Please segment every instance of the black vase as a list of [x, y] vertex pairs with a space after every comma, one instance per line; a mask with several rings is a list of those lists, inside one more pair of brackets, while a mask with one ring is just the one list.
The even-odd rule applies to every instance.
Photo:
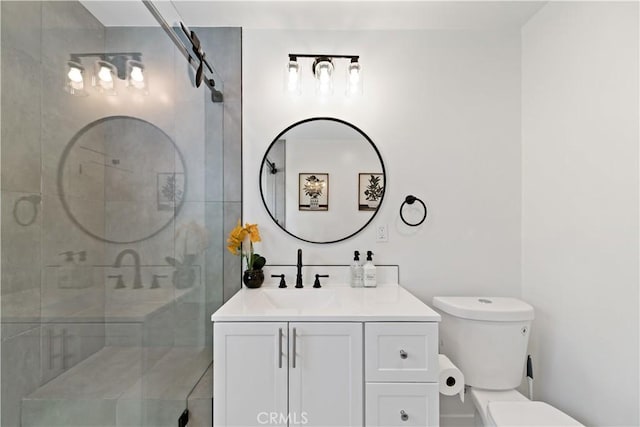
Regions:
[[263, 270], [245, 270], [243, 276], [243, 282], [247, 288], [259, 288], [264, 281], [264, 275]]

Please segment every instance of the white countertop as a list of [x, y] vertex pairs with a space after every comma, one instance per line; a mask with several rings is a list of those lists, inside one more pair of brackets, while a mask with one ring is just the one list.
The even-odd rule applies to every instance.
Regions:
[[342, 285], [325, 285], [320, 289], [306, 287], [302, 289], [296, 289], [291, 286], [285, 289], [269, 286], [256, 289], [243, 288], [211, 316], [211, 320], [215, 322], [262, 321], [351, 321], [357, 322], [408, 321], [419, 321], [436, 322], [440, 321], [440, 315], [401, 286], [397, 285], [385, 285], [372, 288], [354, 288]]

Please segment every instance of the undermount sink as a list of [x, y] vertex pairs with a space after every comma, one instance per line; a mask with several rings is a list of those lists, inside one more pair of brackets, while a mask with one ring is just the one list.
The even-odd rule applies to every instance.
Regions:
[[263, 289], [262, 291], [268, 302], [276, 308], [281, 309], [318, 309], [337, 306], [338, 302], [334, 290], [328, 289], [302, 289], [289, 288], [285, 289]]

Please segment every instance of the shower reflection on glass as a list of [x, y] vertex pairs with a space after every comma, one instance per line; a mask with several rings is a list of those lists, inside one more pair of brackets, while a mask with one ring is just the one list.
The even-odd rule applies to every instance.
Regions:
[[[160, 26], [112, 26], [90, 10], [94, 3], [73, 1], [0, 1], [2, 60], [1, 86], [3, 109], [1, 150], [2, 154], [1, 222], [2, 252], [0, 315], [2, 386], [0, 420], [1, 427], [173, 426], [188, 405], [191, 417], [211, 426], [210, 414], [196, 414], [197, 406], [210, 409], [211, 393], [204, 380], [212, 361], [212, 325], [208, 317], [240, 287], [240, 268], [236, 258], [224, 255], [225, 225], [240, 216], [240, 131], [233, 126], [241, 122], [239, 97], [217, 104], [207, 101], [209, 89], [196, 90], [182, 54]], [[240, 93], [240, 28], [196, 28], [207, 59], [225, 63], [225, 76], [206, 70], [221, 95], [229, 77], [231, 93]], [[101, 96], [98, 90], [118, 92], [116, 97]], [[224, 181], [232, 190], [218, 193]], [[122, 2], [122, 8], [134, 7], [136, 2]], [[202, 381], [201, 393], [192, 393]], [[164, 10], [174, 5], [163, 2]]]
[[32, 225], [35, 222], [38, 215], [38, 206], [42, 198], [38, 195], [21, 196], [14, 204], [13, 211], [13, 217], [18, 224], [24, 227]]
[[128, 88], [144, 95], [148, 95], [148, 81], [145, 71], [145, 66], [142, 61], [142, 54], [138, 52], [116, 52], [112, 53], [72, 53], [67, 64], [67, 69], [65, 89], [70, 95], [81, 96], [89, 95], [85, 89], [85, 68], [83, 61], [93, 62], [92, 66], [91, 85], [100, 93], [112, 96], [117, 95], [116, 84], [117, 80], [124, 80]]
[[[96, 239], [111, 243], [130, 244], [146, 240], [165, 230], [179, 213], [184, 203], [188, 186], [184, 156], [172, 138], [158, 126], [148, 121], [128, 116], [111, 116], [99, 119], [86, 125], [75, 134], [64, 149], [59, 163], [57, 177], [58, 192], [62, 205], [71, 221], [84, 232]], [[93, 212], [85, 208], [86, 201], [97, 197], [104, 201], [109, 214], [106, 222], [97, 221]]]
[[135, 250], [131, 249], [125, 249], [118, 254], [114, 263], [113, 267], [120, 268], [122, 265], [122, 259], [127, 255], [131, 255], [134, 261], [134, 270], [133, 289], [138, 289], [142, 288], [140, 256]]

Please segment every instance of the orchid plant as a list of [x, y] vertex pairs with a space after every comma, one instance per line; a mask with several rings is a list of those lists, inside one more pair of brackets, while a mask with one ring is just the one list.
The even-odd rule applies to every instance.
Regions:
[[254, 248], [253, 243], [262, 241], [261, 239], [257, 224], [252, 224], [246, 223], [244, 227], [242, 225], [240, 219], [235, 227], [229, 234], [227, 249], [234, 255], [241, 255], [242, 258], [246, 260], [247, 270], [259, 270], [263, 268], [266, 263], [266, 259], [258, 254], [254, 252]]

